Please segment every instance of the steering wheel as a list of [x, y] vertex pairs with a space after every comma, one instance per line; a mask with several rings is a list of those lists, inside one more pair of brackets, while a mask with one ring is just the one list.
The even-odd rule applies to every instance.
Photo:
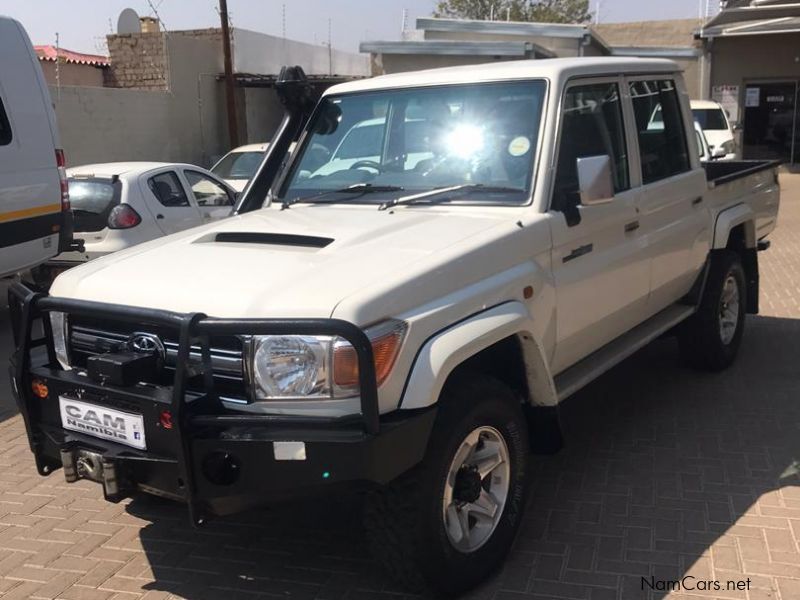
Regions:
[[383, 169], [381, 164], [375, 161], [371, 160], [359, 160], [351, 165], [349, 168], [351, 170], [365, 167], [376, 170], [378, 173], [382, 173]]

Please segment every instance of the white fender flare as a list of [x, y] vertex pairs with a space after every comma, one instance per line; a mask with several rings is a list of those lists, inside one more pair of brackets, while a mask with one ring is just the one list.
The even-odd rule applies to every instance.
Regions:
[[511, 301], [497, 306], [475, 315], [435, 335], [424, 344], [415, 359], [400, 405], [401, 410], [423, 408], [435, 404], [448, 377], [455, 368], [474, 355], [500, 341], [511, 336], [517, 336], [522, 346], [531, 404], [539, 406], [555, 406], [557, 402], [557, 393], [542, 346], [533, 335], [533, 320], [525, 307], [521, 302]]
[[724, 249], [727, 245], [730, 233], [735, 227], [744, 223], [745, 224], [745, 239], [746, 247], [753, 248], [756, 246], [755, 221], [755, 215], [750, 205], [742, 203], [732, 207], [719, 213], [717, 217], [714, 232], [713, 249]]

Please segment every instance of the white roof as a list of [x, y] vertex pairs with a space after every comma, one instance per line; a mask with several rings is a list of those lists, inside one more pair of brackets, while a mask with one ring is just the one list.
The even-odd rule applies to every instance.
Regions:
[[722, 107], [718, 102], [706, 100], [691, 100], [690, 104], [692, 109], [719, 109]]
[[326, 91], [325, 95], [391, 88], [425, 86], [441, 84], [452, 84], [542, 78], [553, 80], [580, 75], [596, 75], [626, 73], [677, 72], [682, 70], [674, 61], [662, 59], [646, 59], [623, 57], [581, 57], [497, 62], [408, 72], [379, 76], [374, 78], [352, 81], [333, 86]]
[[81, 175], [85, 176], [89, 175], [106, 176], [108, 177], [116, 175], [131, 174], [133, 175], [143, 173], [154, 169], [170, 167], [185, 167], [205, 171], [205, 169], [193, 165], [182, 163], [153, 162], [145, 161], [133, 161], [131, 162], [119, 162], [90, 164], [71, 167], [67, 169], [67, 175], [72, 176]]

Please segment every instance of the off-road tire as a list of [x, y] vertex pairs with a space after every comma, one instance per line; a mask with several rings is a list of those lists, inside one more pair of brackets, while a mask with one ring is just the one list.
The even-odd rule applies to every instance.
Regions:
[[[527, 429], [519, 398], [504, 384], [488, 376], [465, 376], [447, 385], [440, 398], [437, 417], [423, 462], [387, 487], [369, 494], [365, 509], [365, 523], [373, 553], [393, 579], [411, 591], [420, 591], [427, 587], [445, 595], [456, 595], [477, 585], [501, 564], [511, 547], [522, 519], [526, 497], [529, 446]], [[457, 551], [447, 536], [442, 515], [445, 480], [456, 451], [470, 432], [481, 426], [490, 426], [502, 435], [508, 449], [510, 467], [509, 490], [503, 512], [491, 537], [478, 549], [468, 553]]]
[[[730, 366], [736, 357], [744, 331], [747, 301], [746, 277], [739, 254], [731, 250], [715, 251], [712, 255], [705, 287], [697, 312], [689, 319], [682, 324], [678, 331], [679, 348], [687, 364], [694, 368], [710, 371], [720, 371]], [[738, 318], [735, 331], [731, 340], [727, 343], [723, 340], [720, 329], [720, 316], [722, 296], [725, 284], [729, 277], [733, 278], [738, 289]]]

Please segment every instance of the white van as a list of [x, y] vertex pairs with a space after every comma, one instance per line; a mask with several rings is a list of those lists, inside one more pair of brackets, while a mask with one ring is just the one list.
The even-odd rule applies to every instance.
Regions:
[[72, 217], [69, 204], [68, 186], [64, 169], [64, 155], [60, 147], [54, 112], [47, 85], [27, 34], [19, 22], [0, 15], [0, 278], [39, 265], [63, 250], [74, 247], [72, 236]]

